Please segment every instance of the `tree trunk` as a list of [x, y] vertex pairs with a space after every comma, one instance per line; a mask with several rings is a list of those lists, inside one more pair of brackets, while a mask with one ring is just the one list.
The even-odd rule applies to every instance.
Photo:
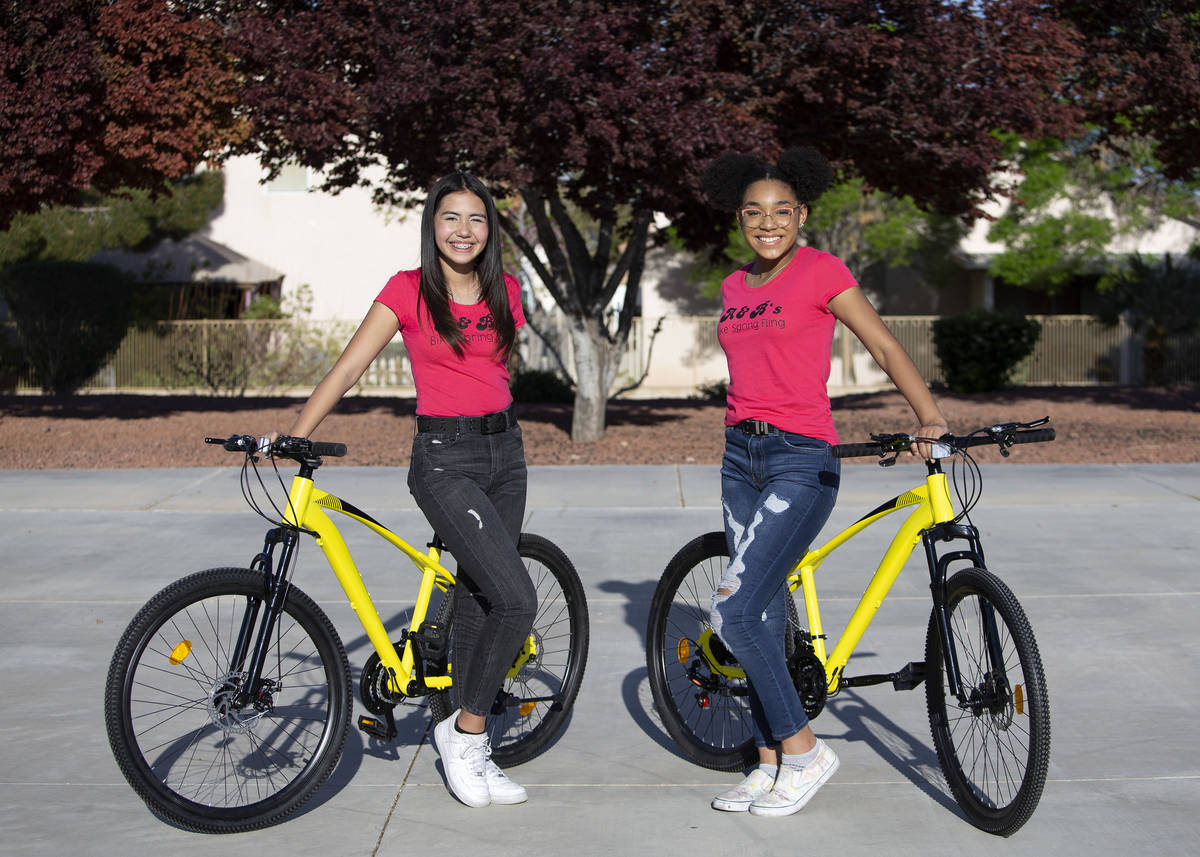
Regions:
[[601, 326], [604, 321], [592, 318], [572, 319], [570, 331], [574, 352], [576, 398], [573, 411], [571, 436], [572, 442], [586, 442], [600, 440], [604, 436], [606, 424], [606, 404], [619, 367], [624, 341], [610, 342]]

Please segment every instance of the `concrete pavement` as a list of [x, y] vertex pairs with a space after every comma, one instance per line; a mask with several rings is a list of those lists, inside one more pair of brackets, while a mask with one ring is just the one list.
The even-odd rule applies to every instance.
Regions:
[[[330, 781], [298, 817], [268, 830], [220, 838], [181, 831], [155, 818], [124, 781], [107, 747], [102, 714], [103, 683], [113, 647], [136, 608], [166, 583], [196, 569], [247, 562], [261, 544], [262, 523], [242, 505], [235, 468], [84, 471], [0, 471], [6, 525], [0, 533], [0, 855], [209, 855], [213, 852], [336, 855], [488, 854], [517, 855], [821, 853], [860, 854], [1200, 854], [1200, 746], [1194, 725], [1200, 712], [1200, 634], [1200, 465], [1044, 466], [1007, 463], [985, 467], [985, 495], [974, 513], [990, 563], [1020, 598], [1037, 634], [1051, 693], [1052, 754], [1046, 791], [1032, 821], [1007, 841], [979, 832], [964, 820], [946, 791], [930, 741], [923, 692], [897, 693], [885, 686], [841, 693], [813, 724], [842, 758], [839, 774], [801, 814], [783, 820], [715, 813], [707, 801], [737, 777], [700, 768], [681, 757], [656, 721], [646, 679], [642, 634], [656, 578], [674, 551], [694, 534], [721, 526], [715, 467], [534, 467], [526, 529], [552, 538], [572, 557], [585, 583], [591, 615], [591, 653], [571, 725], [548, 752], [512, 772], [531, 792], [526, 805], [469, 810], [448, 797], [427, 737], [425, 709], [399, 709], [400, 740], [382, 749], [353, 729], [342, 761]], [[914, 564], [902, 575], [851, 662], [855, 673], [885, 671], [922, 657], [928, 604], [924, 569]], [[360, 468], [330, 464], [317, 482], [417, 540], [429, 531], [407, 492], [403, 468]], [[885, 546], [868, 532], [826, 563], [818, 583], [827, 628], [838, 632]], [[829, 529], [842, 526], [921, 478], [920, 466], [846, 466], [841, 496]], [[350, 541], [385, 620], [406, 610], [415, 577], [365, 530]], [[315, 548], [304, 552], [296, 583], [319, 602], [341, 632], [356, 673], [368, 654], [360, 627]]]

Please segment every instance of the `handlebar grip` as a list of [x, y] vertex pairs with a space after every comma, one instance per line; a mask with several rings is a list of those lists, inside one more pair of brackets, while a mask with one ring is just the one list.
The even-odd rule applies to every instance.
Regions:
[[347, 453], [347, 447], [345, 443], [329, 442], [312, 442], [312, 451], [316, 456], [344, 457]]
[[1020, 431], [1016, 432], [1014, 438], [1014, 443], [1018, 444], [1027, 443], [1045, 442], [1054, 440], [1056, 436], [1054, 427], [1039, 429]]
[[871, 456], [877, 456], [881, 454], [881, 445], [875, 441], [870, 443], [860, 443], [840, 444], [832, 447], [832, 451], [835, 457], [840, 458]]
[[[1052, 427], [1043, 429], [1023, 430], [1014, 431], [1011, 435], [1013, 444], [1019, 444], [1051, 441], [1055, 439], [1055, 431]], [[995, 445], [997, 441], [990, 435], [977, 435], [972, 437], [962, 438], [956, 438], [956, 442], [959, 447], [969, 447]]]

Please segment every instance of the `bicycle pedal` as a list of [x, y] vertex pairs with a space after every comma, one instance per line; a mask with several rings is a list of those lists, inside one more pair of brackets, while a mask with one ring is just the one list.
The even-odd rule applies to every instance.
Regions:
[[926, 678], [925, 662], [910, 662], [899, 671], [891, 676], [894, 690], [912, 690], [922, 683]]
[[365, 715], [359, 716], [357, 724], [359, 729], [366, 734], [382, 741], [389, 742], [393, 741], [398, 733], [394, 724], [394, 719], [389, 712], [385, 722], [373, 717]]
[[412, 637], [420, 655], [426, 660], [434, 662], [444, 662], [448, 651], [448, 637], [445, 626], [437, 623], [427, 621], [422, 624], [416, 633]]

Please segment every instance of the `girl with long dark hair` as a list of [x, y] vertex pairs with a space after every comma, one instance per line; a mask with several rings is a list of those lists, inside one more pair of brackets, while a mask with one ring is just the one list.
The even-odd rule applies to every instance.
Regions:
[[520, 430], [512, 406], [506, 360], [524, 320], [517, 280], [502, 271], [497, 210], [483, 183], [461, 171], [442, 178], [430, 189], [421, 220], [421, 268], [397, 273], [384, 286], [340, 358], [308, 399], [288, 434], [307, 438], [399, 331], [410, 357], [416, 393], [416, 428], [407, 483], [419, 507], [458, 562], [457, 584], [454, 588], [454, 686], [461, 708], [434, 729], [434, 739], [451, 792], [464, 803], [473, 807], [524, 802], [527, 793], [491, 761], [485, 718], [507, 673], [530, 632], [536, 607], [535, 590], [516, 548], [526, 501], [527, 473]]

